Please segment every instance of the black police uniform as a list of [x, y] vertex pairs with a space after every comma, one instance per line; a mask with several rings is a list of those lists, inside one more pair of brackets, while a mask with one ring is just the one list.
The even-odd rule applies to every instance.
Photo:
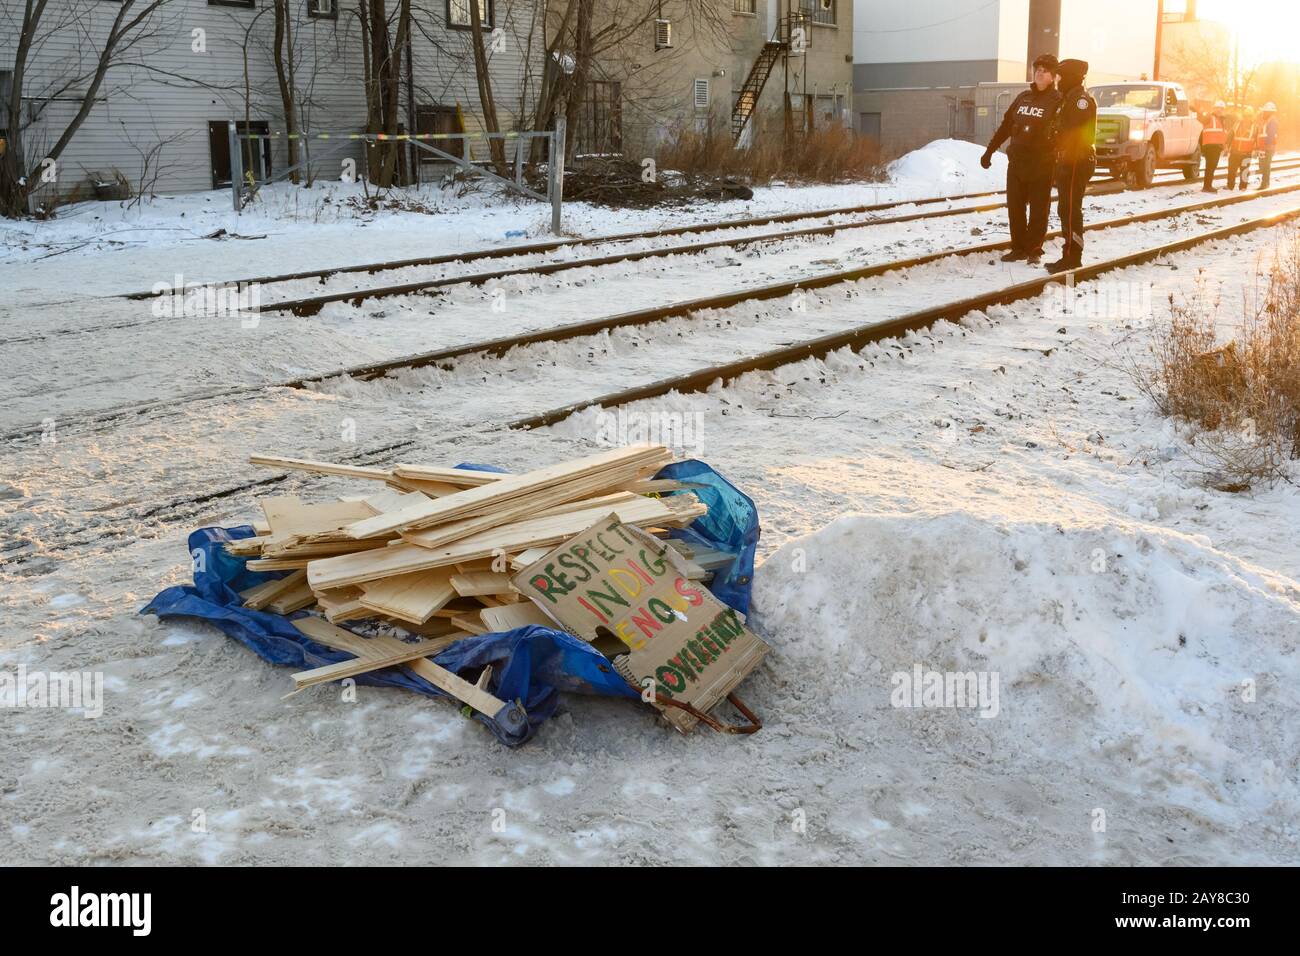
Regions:
[[990, 155], [1008, 140], [1007, 206], [1013, 253], [1040, 255], [1048, 223], [1053, 166], [1052, 126], [1061, 100], [1061, 94], [1052, 87], [1042, 91], [1032, 86], [1013, 100], [987, 148], [986, 155]]
[[1065, 60], [1060, 64], [1059, 71], [1065, 84], [1056, 124], [1056, 186], [1058, 194], [1058, 215], [1060, 219], [1064, 248], [1061, 260], [1048, 267], [1053, 272], [1080, 266], [1084, 245], [1083, 200], [1087, 185], [1095, 171], [1096, 103], [1081, 83], [1087, 69], [1086, 62]]

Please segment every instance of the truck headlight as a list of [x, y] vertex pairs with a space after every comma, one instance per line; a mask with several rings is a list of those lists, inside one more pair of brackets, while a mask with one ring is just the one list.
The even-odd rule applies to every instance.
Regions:
[[1140, 127], [1130, 128], [1129, 137], [1130, 141], [1140, 141], [1144, 139], [1144, 129]]

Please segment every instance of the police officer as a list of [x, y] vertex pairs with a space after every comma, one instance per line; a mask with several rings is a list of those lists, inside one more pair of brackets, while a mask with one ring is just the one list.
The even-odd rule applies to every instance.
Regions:
[[1002, 257], [1003, 261], [1039, 261], [1047, 229], [1052, 180], [1053, 154], [1050, 132], [1061, 98], [1055, 87], [1057, 59], [1049, 53], [1035, 59], [1033, 85], [1013, 100], [981, 159], [982, 168], [990, 168], [993, 153], [1009, 138], [1006, 194], [1012, 249]]
[[1068, 59], [1060, 62], [1058, 68], [1058, 85], [1062, 98], [1055, 125], [1056, 165], [1055, 175], [1058, 198], [1058, 210], [1064, 246], [1061, 259], [1047, 266], [1049, 272], [1056, 273], [1080, 267], [1084, 245], [1083, 200], [1087, 185], [1095, 170], [1096, 102], [1083, 86], [1089, 65], [1084, 60]]

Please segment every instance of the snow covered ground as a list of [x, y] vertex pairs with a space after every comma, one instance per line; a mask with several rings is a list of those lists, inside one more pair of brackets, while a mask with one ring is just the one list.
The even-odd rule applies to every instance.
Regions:
[[[710, 461], [755, 498], [765, 522], [751, 623], [775, 649], [743, 691], [767, 724], [754, 738], [676, 737], [627, 704], [573, 696], [529, 746], [508, 752], [446, 704], [364, 687], [353, 704], [328, 686], [282, 701], [287, 677], [211, 629], [136, 616], [155, 591], [188, 578], [185, 532], [249, 519], [257, 488], [193, 502], [268, 476], [243, 463], [248, 452], [432, 462], [489, 461], [517, 470], [591, 450], [605, 420], [593, 409], [539, 432], [508, 432], [504, 421], [574, 399], [1025, 279], [1035, 271], [974, 256], [777, 300], [367, 383], [337, 383], [318, 391], [265, 389], [224, 401], [189, 398], [206, 386], [251, 383], [473, 339], [582, 318], [782, 277], [817, 259], [826, 270], [1000, 238], [1004, 217], [990, 213], [847, 231], [829, 237], [519, 280], [493, 314], [490, 291], [457, 289], [432, 301], [385, 300], [255, 329], [131, 326], [143, 304], [86, 298], [147, 287], [169, 256], [213, 279], [430, 252], [400, 213], [367, 227], [275, 223], [285, 235], [220, 244], [157, 242], [126, 251], [85, 246], [35, 263], [30, 239], [8, 240], [30, 302], [78, 301], [24, 310], [5, 319], [5, 424], [53, 419], [52, 438], [11, 442], [0, 461], [0, 669], [99, 670], [106, 675], [105, 715], [92, 721], [61, 710], [0, 710], [0, 842], [6, 860], [40, 862], [517, 862], [1293, 864], [1300, 858], [1300, 544], [1300, 497], [1287, 485], [1236, 496], [1204, 488], [1180, 433], [1142, 399], [1125, 369], [1169, 295], [1187, 295], [1198, 280], [1233, 302], [1289, 228], [1257, 231], [1044, 296], [863, 349], [746, 376], [728, 386], [629, 407], [629, 414], [690, 415], [699, 430], [689, 454]], [[1117, 255], [1175, 231], [1202, 230], [1300, 204], [1287, 196], [1090, 236], [1089, 257]], [[996, 708], [893, 706], [915, 670], [996, 675]], [[774, 208], [820, 208], [875, 201], [868, 186], [759, 195]], [[1094, 219], [1201, 198], [1172, 189], [1091, 199]], [[512, 214], [497, 208], [466, 211], [456, 240], [476, 249]], [[150, 398], [164, 405], [101, 425], [61, 422], [98, 407]], [[345, 480], [293, 476], [275, 488], [312, 497], [355, 491]], [[976, 151], [929, 194], [981, 189]], [[1121, 308], [1089, 309], [1093, 288]]]

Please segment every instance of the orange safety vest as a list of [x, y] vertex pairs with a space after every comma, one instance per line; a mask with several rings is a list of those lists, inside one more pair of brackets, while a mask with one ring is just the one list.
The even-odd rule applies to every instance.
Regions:
[[1206, 146], [1223, 146], [1227, 141], [1227, 132], [1218, 116], [1211, 114], [1209, 118], [1209, 125], [1204, 128], [1202, 134], [1202, 144]]
[[1234, 136], [1231, 148], [1233, 152], [1245, 154], [1254, 152], [1256, 140], [1254, 126], [1243, 120], [1238, 125], [1238, 130], [1245, 130], [1244, 135], [1239, 134]]

